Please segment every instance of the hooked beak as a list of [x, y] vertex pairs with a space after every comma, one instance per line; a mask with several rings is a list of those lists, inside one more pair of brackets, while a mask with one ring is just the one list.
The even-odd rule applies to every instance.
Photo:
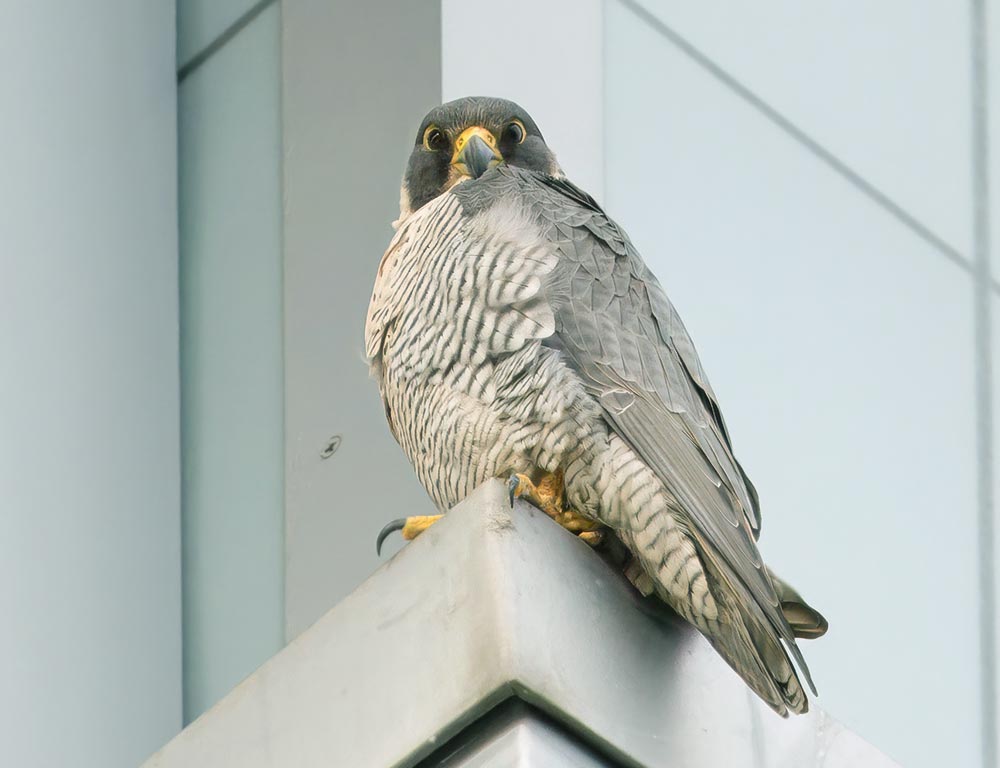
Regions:
[[483, 175], [486, 171], [502, 162], [503, 158], [496, 146], [496, 139], [491, 132], [479, 126], [474, 126], [467, 129], [460, 134], [455, 144], [455, 150], [451, 163], [460, 174], [476, 179]]

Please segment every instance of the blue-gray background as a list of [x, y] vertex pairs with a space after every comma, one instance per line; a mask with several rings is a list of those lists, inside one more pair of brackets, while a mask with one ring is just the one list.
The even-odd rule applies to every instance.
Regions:
[[[383, 521], [430, 508], [388, 432], [361, 357], [360, 334], [371, 281], [396, 212], [399, 177], [417, 122], [434, 102], [477, 93], [515, 98], [535, 116], [567, 172], [625, 226], [684, 316], [723, 405], [738, 452], [763, 498], [765, 558], [828, 614], [830, 635], [805, 647], [826, 709], [907, 766], [990, 765], [995, 756], [996, 700], [992, 521], [999, 484], [992, 460], [1000, 344], [1000, 259], [990, 260], [989, 228], [998, 229], [1000, 167], [988, 152], [1000, 118], [1000, 12], [985, 2], [677, 2], [673, 0], [513, 0], [503, 6], [454, 0], [95, 1], [72, 12], [50, 0], [0, 7], [0, 56], [6, 93], [0, 135], [9, 151], [0, 198], [0, 346], [9, 367], [0, 387], [0, 604], [7, 628], [0, 636], [0, 762], [6, 765], [133, 766], [316, 619], [376, 567], [371, 540]], [[341, 447], [327, 460], [320, 453], [335, 435]]]

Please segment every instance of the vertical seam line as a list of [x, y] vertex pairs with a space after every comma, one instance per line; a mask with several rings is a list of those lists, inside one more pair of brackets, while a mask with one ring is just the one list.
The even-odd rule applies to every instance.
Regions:
[[997, 765], [996, 714], [997, 710], [995, 585], [993, 498], [993, 455], [991, 285], [989, 178], [988, 48], [985, 0], [972, 0], [970, 17], [971, 45], [972, 145], [971, 150], [973, 197], [974, 350], [976, 363], [975, 389], [977, 418], [976, 429], [979, 584], [980, 588], [980, 676], [982, 755], [982, 764], [987, 768]]
[[608, 5], [613, 0], [602, 0], [600, 10], [601, 16], [600, 20], [601, 30], [600, 37], [601, 77], [600, 87], [601, 121], [601, 179], [602, 187], [599, 200], [607, 202], [610, 185], [608, 171], [608, 121], [607, 76], [608, 58], [607, 54], [608, 22]]

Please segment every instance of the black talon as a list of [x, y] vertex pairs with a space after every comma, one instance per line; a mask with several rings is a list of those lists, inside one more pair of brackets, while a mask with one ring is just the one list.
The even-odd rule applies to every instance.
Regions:
[[391, 521], [384, 526], [377, 536], [376, 547], [377, 555], [380, 555], [382, 544], [389, 534], [403, 529], [406, 523], [406, 518], [400, 518]]
[[511, 507], [513, 509], [516, 491], [520, 484], [520, 481], [516, 474], [512, 474], [508, 480], [507, 484], [509, 496], [509, 502]]

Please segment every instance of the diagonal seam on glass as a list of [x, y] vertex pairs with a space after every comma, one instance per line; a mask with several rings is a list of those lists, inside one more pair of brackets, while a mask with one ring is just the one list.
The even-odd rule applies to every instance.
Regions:
[[204, 63], [258, 16], [262, 12], [277, 0], [260, 0], [237, 19], [199, 52], [193, 56], [177, 70], [177, 83], [181, 82]]
[[[707, 55], [637, 0], [617, 0], [622, 6], [630, 11], [716, 79], [764, 116], [772, 123], [855, 187], [885, 211], [942, 254], [945, 258], [970, 275], [975, 273], [974, 265], [967, 257], [842, 160]], [[1000, 295], [1000, 280], [992, 279], [988, 281], [993, 291]]]

